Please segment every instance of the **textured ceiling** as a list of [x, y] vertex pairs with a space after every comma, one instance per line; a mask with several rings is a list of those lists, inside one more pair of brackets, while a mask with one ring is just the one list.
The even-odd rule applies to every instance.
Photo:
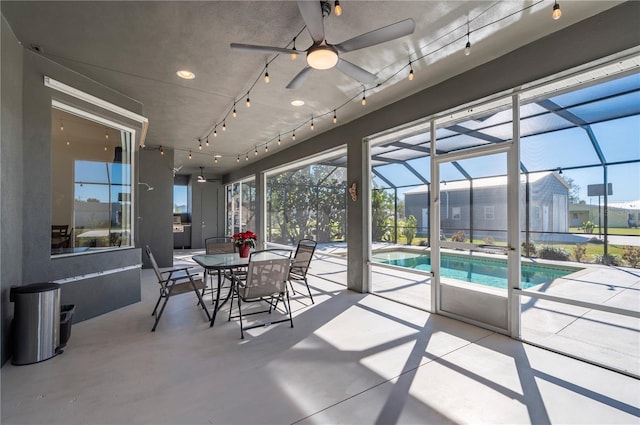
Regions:
[[[306, 64], [302, 55], [294, 61], [284, 54], [269, 64], [270, 84], [265, 84], [261, 77], [266, 63], [275, 56], [232, 51], [228, 45], [233, 42], [287, 47], [295, 35], [302, 31], [295, 44], [298, 49], [306, 49], [311, 43], [296, 3], [292, 1], [164, 2], [1, 2], [2, 12], [20, 41], [27, 48], [38, 44], [42, 55], [141, 102], [149, 124], [146, 146], [176, 149], [175, 166], [196, 173], [202, 165], [207, 175], [218, 175], [245, 164], [245, 153], [252, 160], [256, 147], [261, 155], [272, 154], [330, 128], [358, 117], [497, 57], [555, 31], [619, 4], [615, 1], [562, 1], [562, 19], [551, 20], [552, 1], [358, 1], [342, 0], [343, 15], [325, 17], [325, 35], [328, 43], [336, 43], [407, 18], [415, 19], [416, 29], [414, 35], [340, 56], [379, 76], [378, 83], [364, 86], [336, 70], [314, 71], [299, 90], [287, 90], [286, 85]], [[181, 80], [175, 75], [178, 69], [189, 69], [197, 75], [194, 80]], [[209, 137], [210, 146], [198, 151], [198, 137], [204, 141], [217, 125], [218, 138]], [[468, 18], [473, 48], [469, 56], [464, 56]], [[407, 80], [409, 60], [413, 60], [414, 81]], [[305, 106], [295, 107], [289, 103], [295, 99], [304, 100]], [[368, 105], [359, 104], [365, 87]], [[235, 100], [238, 118], [229, 115]], [[338, 124], [332, 124], [333, 110], [337, 108]], [[213, 154], [223, 156], [216, 165], [213, 161]], [[252, 107], [244, 106], [248, 91]], [[291, 131], [296, 128], [296, 142], [291, 141]], [[315, 129], [310, 131], [309, 122], [313, 116]], [[278, 134], [282, 134], [282, 146], [277, 146]], [[193, 160], [188, 159], [189, 150], [193, 151]], [[228, 130], [222, 133], [223, 120]], [[263, 149], [270, 140], [268, 153]]]

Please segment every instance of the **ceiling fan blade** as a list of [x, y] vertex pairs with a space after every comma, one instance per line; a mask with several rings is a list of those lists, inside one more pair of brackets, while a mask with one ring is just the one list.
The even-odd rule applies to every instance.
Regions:
[[338, 59], [338, 61], [335, 67], [342, 72], [352, 78], [363, 83], [371, 83], [377, 80], [377, 76], [352, 63], [342, 59]]
[[230, 46], [232, 50], [248, 52], [268, 53], [283, 54], [289, 54], [293, 53], [300, 54], [304, 53], [304, 51], [301, 52], [293, 49], [282, 48], [269, 46], [265, 46], [245, 44], [235, 43], [231, 43]]
[[413, 19], [410, 18], [405, 20], [389, 25], [355, 37], [333, 46], [341, 53], [344, 53], [353, 51], [379, 44], [399, 38], [413, 33], [415, 29], [415, 23]]
[[324, 41], [325, 35], [322, 10], [321, 8], [320, 1], [314, 0], [311, 1], [299, 0], [297, 2], [302, 17], [309, 32], [311, 37], [314, 41], [314, 43], [318, 44]]
[[296, 89], [300, 87], [301, 87], [305, 80], [306, 80], [313, 70], [314, 69], [308, 66], [307, 66], [296, 75], [287, 86], [286, 88], [289, 89]]

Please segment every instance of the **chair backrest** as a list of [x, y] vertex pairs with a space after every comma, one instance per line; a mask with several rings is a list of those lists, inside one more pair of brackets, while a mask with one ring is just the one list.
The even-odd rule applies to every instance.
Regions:
[[247, 271], [247, 277], [244, 286], [243, 294], [245, 298], [253, 298], [266, 297], [284, 292], [291, 262], [291, 253], [289, 250], [277, 249], [257, 251], [250, 254]]
[[145, 249], [145, 250], [152, 264], [152, 266], [160, 284], [163, 286], [166, 286], [162, 283], [163, 279], [163, 278], [156, 261], [149, 246], [147, 245], [146, 244]]
[[232, 238], [227, 236], [223, 236], [221, 237], [213, 237], [205, 239], [205, 244], [206, 254], [211, 254], [234, 253], [235, 249]]
[[299, 241], [294, 258], [292, 262], [291, 269], [292, 272], [302, 276], [306, 276], [311, 261], [317, 244], [317, 242], [313, 240], [307, 239], [303, 239]]

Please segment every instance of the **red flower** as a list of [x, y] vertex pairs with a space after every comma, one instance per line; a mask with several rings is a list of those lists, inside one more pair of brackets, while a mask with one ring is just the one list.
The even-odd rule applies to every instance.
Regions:
[[239, 247], [244, 245], [248, 245], [255, 249], [255, 244], [257, 239], [257, 235], [251, 231], [246, 231], [244, 232], [240, 232], [233, 235], [232, 237], [235, 246]]

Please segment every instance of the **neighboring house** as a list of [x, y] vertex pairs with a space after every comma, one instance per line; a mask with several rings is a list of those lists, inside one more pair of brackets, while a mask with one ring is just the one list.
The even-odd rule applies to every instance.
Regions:
[[[640, 226], [640, 200], [634, 201], [608, 203], [607, 213], [608, 215], [608, 227], [613, 228], [636, 228]], [[583, 203], [569, 205], [570, 222], [570, 226], [575, 227], [581, 227], [583, 223], [589, 221], [604, 228], [604, 202], [602, 201], [601, 205], [594, 205]]]
[[[472, 230], [474, 239], [492, 237], [496, 240], [506, 240], [507, 218], [507, 202], [506, 175], [469, 180], [460, 180], [443, 183], [440, 188], [440, 201], [441, 229], [445, 236], [449, 237], [458, 230], [463, 230], [468, 238]], [[568, 196], [570, 187], [564, 179], [554, 171], [529, 174], [529, 231], [534, 232], [569, 232], [568, 207]], [[428, 231], [428, 187], [423, 185], [405, 192], [405, 214], [416, 216], [419, 235], [426, 235]], [[527, 193], [525, 177], [522, 176], [521, 205], [525, 205]], [[521, 208], [521, 229], [525, 230], [527, 224], [525, 210]]]

